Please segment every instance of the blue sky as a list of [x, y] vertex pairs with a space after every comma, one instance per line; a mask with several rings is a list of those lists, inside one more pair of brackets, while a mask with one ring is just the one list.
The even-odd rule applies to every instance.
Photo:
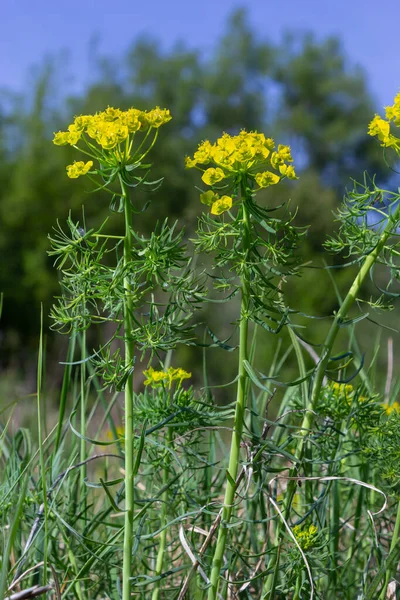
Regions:
[[96, 33], [100, 39], [99, 48], [102, 54], [119, 57], [138, 35], [147, 35], [160, 40], [164, 48], [168, 49], [178, 40], [184, 41], [188, 46], [210, 51], [224, 30], [227, 17], [235, 8], [244, 7], [248, 9], [249, 20], [260, 38], [278, 41], [285, 30], [313, 31], [320, 40], [332, 34], [340, 37], [350, 61], [363, 67], [367, 72], [370, 89], [378, 106], [387, 105], [400, 88], [400, 43], [399, 39], [400, 7], [399, 0], [303, 0], [245, 0], [238, 2], [231, 0], [129, 0], [3, 0], [0, 45], [1, 66], [0, 71], [0, 87], [21, 91], [27, 84], [32, 67], [40, 62], [44, 55], [69, 50], [71, 60], [69, 85], [75, 90], [82, 86], [90, 73], [88, 54], [89, 41]]

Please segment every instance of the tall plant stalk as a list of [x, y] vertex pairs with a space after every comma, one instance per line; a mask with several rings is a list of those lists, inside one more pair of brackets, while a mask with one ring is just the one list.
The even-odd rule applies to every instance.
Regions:
[[83, 463], [80, 472], [80, 488], [81, 498], [84, 498], [84, 492], [86, 473], [86, 465], [84, 464], [86, 457], [86, 438], [87, 434], [86, 427], [86, 332], [84, 329], [81, 333], [81, 362], [80, 371], [81, 369], [80, 378], [80, 393], [81, 397], [80, 410], [80, 462]]
[[47, 563], [48, 519], [48, 503], [47, 494], [46, 471], [46, 466], [43, 441], [44, 441], [43, 430], [42, 399], [42, 390], [43, 368], [44, 357], [43, 350], [43, 306], [41, 306], [40, 328], [40, 332], [37, 369], [37, 403], [38, 425], [39, 451], [43, 502], [44, 527], [43, 546], [43, 584], [46, 585], [47, 581]]
[[[133, 403], [133, 377], [131, 373], [126, 380], [124, 405], [125, 409], [125, 511], [123, 557], [123, 575], [122, 600], [131, 600], [131, 571], [133, 540], [134, 498], [134, 476], [133, 472], [134, 466]], [[131, 287], [129, 277], [125, 275], [124, 280], [124, 316], [125, 369], [131, 369], [134, 358], [134, 344], [130, 337], [132, 308]], [[121, 177], [119, 177], [124, 204], [125, 224], [125, 231], [123, 251], [124, 255], [124, 267], [126, 272], [131, 258], [132, 238], [131, 227], [132, 213], [131, 206], [126, 187]]]
[[[327, 366], [331, 357], [334, 344], [340, 329], [357, 297], [364, 282], [385, 246], [388, 239], [392, 233], [394, 225], [400, 217], [400, 204], [392, 215], [388, 215], [388, 222], [375, 247], [364, 261], [347, 294], [335, 316], [328, 334], [322, 356], [316, 368], [312, 390], [300, 431], [301, 436], [298, 442], [295, 453], [294, 460], [296, 467], [291, 470], [290, 477], [295, 478], [298, 471], [299, 464], [303, 459], [308, 435], [313, 425], [316, 404], [320, 395]], [[276, 554], [271, 559], [267, 570], [274, 570], [265, 582], [263, 593], [263, 598], [272, 600], [277, 581], [279, 566], [280, 546], [282, 542], [282, 533], [284, 529], [283, 521], [279, 520], [276, 535], [278, 547]], [[293, 497], [296, 490], [297, 483], [296, 479], [291, 479], [288, 484], [285, 507], [283, 512], [285, 521], [289, 518]]]
[[[231, 518], [236, 488], [236, 480], [239, 466], [240, 450], [245, 415], [247, 382], [248, 376], [244, 365], [248, 355], [248, 324], [250, 301], [250, 285], [248, 269], [244, 267], [241, 279], [241, 299], [239, 341], [238, 380], [237, 394], [228, 470], [222, 517], [217, 539], [213, 560], [210, 580], [211, 584], [208, 593], [208, 600], [214, 600], [217, 596], [221, 570], [228, 532], [228, 525]], [[248, 251], [250, 247], [249, 230], [249, 217], [245, 201], [245, 189], [242, 185], [243, 209], [243, 244], [244, 262], [246, 262]]]

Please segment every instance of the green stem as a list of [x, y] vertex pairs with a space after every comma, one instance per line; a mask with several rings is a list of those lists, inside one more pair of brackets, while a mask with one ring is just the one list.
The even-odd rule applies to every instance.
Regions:
[[[131, 600], [131, 589], [133, 537], [134, 495], [134, 477], [133, 473], [134, 465], [133, 402], [133, 378], [131, 374], [127, 380], [125, 388], [125, 511], [123, 557], [123, 573], [122, 600]], [[129, 276], [125, 275], [124, 282], [124, 323], [125, 355], [125, 368], [131, 369], [134, 358], [134, 345], [130, 337], [132, 328], [131, 323], [132, 307], [131, 286]], [[131, 260], [132, 237], [131, 228], [132, 213], [130, 201], [122, 178], [120, 178], [121, 189], [124, 200], [125, 224], [124, 249], [124, 263], [125, 273], [127, 273], [127, 267]]]
[[74, 355], [76, 336], [76, 332], [74, 331], [70, 339], [69, 344], [61, 391], [59, 413], [55, 444], [55, 453], [59, 449], [64, 421], [68, 393], [71, 381], [72, 364]]
[[[247, 359], [248, 333], [248, 319], [250, 303], [250, 285], [248, 269], [244, 267], [241, 279], [241, 300], [239, 342], [238, 383], [236, 404], [228, 470], [222, 517], [215, 549], [210, 580], [211, 584], [208, 593], [208, 600], [214, 600], [217, 596], [221, 570], [228, 532], [228, 525], [232, 514], [233, 504], [236, 488], [236, 480], [239, 466], [240, 450], [246, 405], [247, 374], [244, 364]], [[243, 249], [245, 256], [244, 261], [248, 260], [247, 255], [250, 245], [249, 232], [249, 217], [245, 203], [243, 201]], [[242, 186], [242, 197], [246, 195]]]
[[[332, 352], [335, 341], [341, 326], [358, 295], [363, 283], [384, 247], [393, 230], [394, 225], [397, 221], [400, 213], [400, 204], [393, 215], [388, 217], [388, 223], [371, 253], [365, 259], [346, 296], [334, 318], [325, 343], [322, 357], [317, 366], [312, 391], [312, 396], [309, 400], [300, 431], [301, 436], [297, 445], [295, 455], [295, 466], [290, 473], [290, 477], [296, 477], [297, 472], [304, 455], [308, 435], [313, 425], [314, 415], [314, 409], [319, 398], [325, 374]], [[265, 583], [262, 598], [272, 600], [275, 589], [279, 567], [279, 551], [271, 558], [268, 568], [274, 572], [268, 577]], [[297, 480], [289, 480], [287, 489], [285, 506], [283, 512], [286, 522], [289, 517], [293, 497], [296, 490]], [[276, 539], [278, 543], [278, 551], [282, 541], [282, 535], [284, 527], [281, 519], [277, 525]]]
[[[157, 556], [155, 572], [155, 576], [158, 577], [162, 574], [163, 566], [167, 535], [167, 518], [169, 495], [169, 491], [167, 487], [170, 470], [170, 460], [171, 456], [169, 450], [168, 450], [172, 443], [172, 428], [168, 426], [166, 443], [167, 447], [163, 461], [164, 465], [162, 481], [162, 484], [165, 489], [162, 495], [161, 524], [162, 531], [161, 531], [159, 539], [159, 546]], [[160, 596], [160, 589], [161, 579], [158, 579], [155, 583], [155, 587], [152, 596], [152, 600], [159, 600]]]
[[[395, 547], [399, 540], [400, 526], [400, 502], [399, 500], [397, 511], [396, 520], [390, 547], [389, 554], [393, 551]], [[386, 596], [387, 589], [392, 573], [392, 567], [389, 565], [386, 570], [384, 585], [378, 600], [385, 600]]]
[[40, 462], [41, 480], [42, 484], [44, 525], [43, 548], [43, 585], [46, 585], [47, 581], [47, 555], [48, 533], [48, 501], [47, 494], [46, 471], [42, 430], [43, 425], [42, 420], [42, 401], [41, 397], [43, 372], [43, 305], [41, 305], [41, 314], [39, 346], [37, 369], [37, 400], [38, 422], [39, 453], [40, 457]]
[[[80, 462], [84, 462], [86, 458], [86, 447], [85, 436], [87, 435], [86, 426], [86, 392], [85, 388], [86, 380], [86, 331], [82, 331], [81, 336], [81, 356], [80, 391], [81, 400], [80, 407], [80, 432], [81, 436], [80, 441]], [[80, 470], [80, 484], [81, 500], [82, 500], [84, 493], [86, 473], [86, 465], [83, 465]]]

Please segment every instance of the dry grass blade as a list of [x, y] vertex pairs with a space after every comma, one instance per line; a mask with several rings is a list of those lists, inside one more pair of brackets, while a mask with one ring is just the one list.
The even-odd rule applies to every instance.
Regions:
[[27, 600], [41, 596], [49, 591], [53, 590], [53, 587], [49, 585], [45, 586], [35, 586], [17, 593], [13, 594], [10, 596], [5, 598], [4, 600]]

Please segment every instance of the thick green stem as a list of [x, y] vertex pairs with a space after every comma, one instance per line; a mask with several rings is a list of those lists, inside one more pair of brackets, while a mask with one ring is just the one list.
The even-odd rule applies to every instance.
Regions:
[[[131, 374], [127, 380], [125, 388], [125, 512], [123, 558], [123, 585], [122, 600], [131, 600], [131, 569], [132, 563], [134, 502], [134, 479], [133, 472], [134, 464], [133, 403], [133, 378]], [[131, 338], [132, 299], [131, 294], [131, 285], [129, 276], [125, 275], [124, 282], [124, 291], [125, 295], [124, 306], [125, 367], [130, 370], [134, 359], [134, 347]], [[120, 178], [122, 193], [124, 200], [125, 222], [124, 251], [124, 263], [125, 273], [127, 273], [127, 267], [131, 259], [132, 238], [131, 227], [132, 210], [124, 183]]]
[[[208, 600], [214, 600], [217, 596], [221, 570], [228, 532], [227, 526], [231, 518], [236, 488], [236, 481], [239, 465], [240, 451], [246, 404], [247, 373], [244, 365], [247, 358], [248, 334], [248, 321], [250, 302], [250, 286], [248, 269], [244, 267], [241, 279], [241, 302], [239, 340], [238, 385], [233, 430], [230, 453], [228, 471], [222, 517], [215, 549], [210, 580], [211, 584], [208, 593]], [[247, 261], [247, 254], [250, 242], [249, 235], [249, 218], [245, 202], [243, 208], [243, 249], [245, 256], [244, 260]]]
[[[390, 546], [389, 555], [393, 551], [397, 544], [399, 540], [400, 526], [400, 502], [399, 500], [397, 511], [396, 521]], [[379, 600], [385, 600], [387, 596], [386, 597], [387, 590], [389, 583], [393, 570], [391, 566], [392, 565], [388, 565], [385, 576], [385, 580], [383, 588], [379, 597]]]
[[[168, 449], [172, 443], [172, 428], [168, 426], [167, 434], [167, 438], [166, 442], [167, 446], [164, 457], [164, 463], [162, 483], [165, 489], [162, 495], [161, 522], [161, 528], [163, 528], [160, 534], [159, 541], [159, 545], [156, 563], [155, 576], [158, 577], [162, 574], [163, 566], [167, 535], [167, 518], [169, 495], [169, 491], [167, 487], [170, 470], [170, 461], [171, 455]], [[152, 600], [159, 600], [160, 596], [160, 585], [161, 581], [160, 579], [155, 582], [154, 590], [152, 596]]]
[[[325, 343], [323, 353], [316, 369], [312, 390], [312, 394], [309, 400], [300, 431], [301, 436], [297, 445], [295, 455], [295, 466], [290, 473], [290, 477], [296, 477], [299, 465], [303, 459], [308, 435], [313, 425], [314, 417], [314, 409], [319, 398], [325, 374], [332, 352], [335, 341], [341, 326], [358, 295], [363, 283], [384, 247], [393, 230], [394, 225], [397, 221], [400, 213], [400, 204], [393, 216], [388, 218], [388, 223], [374, 249], [365, 259], [346, 296], [334, 318]], [[265, 582], [262, 598], [272, 600], [276, 585], [279, 567], [279, 548], [282, 542], [282, 535], [284, 527], [283, 520], [279, 520], [275, 537], [278, 544], [278, 552], [271, 558], [268, 569], [273, 571]], [[297, 480], [289, 480], [286, 495], [286, 500], [283, 513], [286, 521], [289, 517], [292, 501], [297, 485]]]

